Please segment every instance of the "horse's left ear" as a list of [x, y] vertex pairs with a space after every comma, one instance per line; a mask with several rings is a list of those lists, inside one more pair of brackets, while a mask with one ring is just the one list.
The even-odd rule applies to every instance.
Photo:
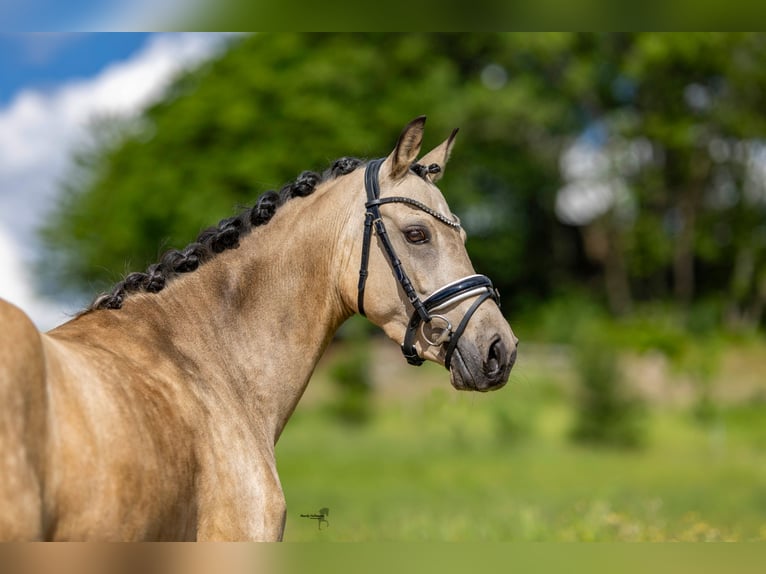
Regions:
[[417, 162], [427, 167], [435, 163], [440, 168], [437, 170], [427, 171], [426, 176], [430, 181], [435, 182], [439, 180], [442, 176], [447, 162], [451, 153], [455, 138], [459, 128], [455, 128], [452, 132], [448, 139], [425, 155]]
[[390, 176], [394, 181], [406, 175], [420, 152], [426, 118], [425, 116], [420, 116], [409, 123], [402, 131], [395, 148], [387, 158], [381, 168], [381, 172]]

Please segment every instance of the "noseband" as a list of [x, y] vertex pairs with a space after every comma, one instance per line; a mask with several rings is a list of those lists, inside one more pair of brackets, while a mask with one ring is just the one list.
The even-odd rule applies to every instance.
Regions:
[[[376, 159], [367, 164], [365, 174], [365, 188], [367, 196], [364, 234], [358, 288], [358, 311], [364, 317], [364, 293], [368, 271], [369, 257], [373, 225], [392, 270], [414, 310], [408, 325], [401, 348], [407, 363], [418, 366], [424, 362], [415, 349], [414, 343], [418, 328], [437, 320], [445, 323], [444, 334], [432, 341], [423, 331], [423, 338], [432, 346], [446, 345], [445, 366], [449, 371], [453, 353], [472, 315], [485, 300], [492, 299], [499, 306], [499, 296], [490, 279], [483, 275], [471, 275], [450, 283], [437, 290], [423, 301], [419, 298], [394, 249], [380, 214], [380, 205], [392, 203], [404, 203], [425, 212], [444, 224], [456, 230], [460, 230], [460, 223], [455, 219], [450, 219], [416, 200], [399, 196], [380, 198], [379, 171], [384, 159]], [[453, 332], [451, 322], [438, 312], [472, 297], [477, 297]]]

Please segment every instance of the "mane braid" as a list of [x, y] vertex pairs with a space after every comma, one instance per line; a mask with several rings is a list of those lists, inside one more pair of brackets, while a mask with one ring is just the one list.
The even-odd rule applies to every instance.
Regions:
[[367, 162], [356, 158], [344, 157], [337, 160], [321, 174], [309, 171], [302, 172], [296, 180], [283, 186], [279, 192], [272, 190], [267, 191], [260, 196], [253, 207], [245, 209], [237, 215], [223, 219], [215, 226], [208, 228], [201, 232], [195, 241], [182, 250], [170, 249], [162, 255], [159, 262], [149, 266], [145, 272], [134, 272], [129, 274], [108, 292], [98, 296], [85, 312], [106, 309], [120, 309], [128, 295], [135, 292], [156, 293], [162, 290], [170, 280], [179, 275], [193, 271], [219, 253], [239, 246], [240, 240], [254, 228], [268, 223], [280, 206], [293, 197], [304, 197], [312, 194], [319, 184], [350, 173]]
[[428, 173], [433, 174], [441, 172], [441, 168], [437, 163], [433, 163], [428, 166], [423, 165], [418, 163], [413, 163], [410, 168], [415, 174], [424, 179], [427, 179]]

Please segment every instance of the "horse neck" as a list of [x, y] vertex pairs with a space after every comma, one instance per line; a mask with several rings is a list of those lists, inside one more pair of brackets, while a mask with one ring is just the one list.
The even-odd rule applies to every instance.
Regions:
[[92, 314], [124, 313], [125, 321], [134, 320], [146, 324], [140, 331], [149, 334], [145, 344], [155, 345], [170, 339], [174, 356], [184, 363], [169, 371], [191, 373], [206, 385], [215, 386], [212, 397], [228, 396], [243, 405], [253, 424], [259, 426], [276, 441], [303, 393], [318, 360], [340, 324], [352, 313], [338, 292], [344, 246], [339, 244], [348, 198], [335, 197], [334, 189], [320, 189], [310, 196], [290, 200], [278, 210], [271, 221], [243, 238], [238, 248], [221, 253], [195, 271], [173, 281], [160, 294], [129, 297], [121, 311], [97, 311]]

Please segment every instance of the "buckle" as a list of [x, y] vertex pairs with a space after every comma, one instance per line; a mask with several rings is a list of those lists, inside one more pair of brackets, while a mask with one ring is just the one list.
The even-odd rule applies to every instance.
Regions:
[[420, 366], [424, 363], [424, 359], [420, 357], [414, 347], [415, 346], [411, 347], [411, 352], [408, 352], [405, 348], [402, 344], [401, 349], [403, 354], [409, 365]]

